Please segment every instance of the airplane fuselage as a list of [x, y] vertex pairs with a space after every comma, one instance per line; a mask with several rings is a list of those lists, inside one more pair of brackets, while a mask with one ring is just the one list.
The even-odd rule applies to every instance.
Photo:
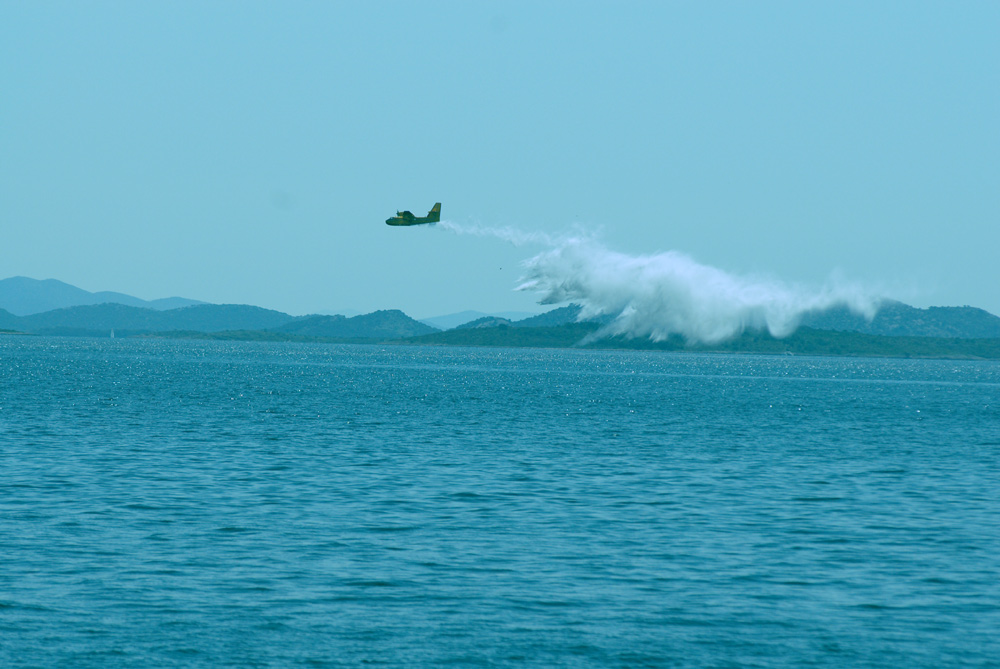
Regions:
[[397, 215], [386, 220], [386, 225], [397, 226], [408, 226], [424, 224], [428, 224], [436, 221], [430, 217], [414, 217], [412, 213], [405, 211], [403, 212], [398, 212]]
[[386, 224], [392, 226], [408, 226], [435, 223], [440, 221], [440, 217], [441, 203], [436, 203], [426, 217], [416, 217], [409, 211], [397, 212], [396, 216], [386, 219]]

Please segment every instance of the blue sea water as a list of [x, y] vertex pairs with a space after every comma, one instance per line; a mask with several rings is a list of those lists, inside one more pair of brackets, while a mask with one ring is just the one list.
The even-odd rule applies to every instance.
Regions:
[[888, 667], [1000, 666], [1000, 364], [989, 362], [810, 358], [621, 352], [68, 339], [0, 337], [0, 665], [7, 667], [529, 666]]

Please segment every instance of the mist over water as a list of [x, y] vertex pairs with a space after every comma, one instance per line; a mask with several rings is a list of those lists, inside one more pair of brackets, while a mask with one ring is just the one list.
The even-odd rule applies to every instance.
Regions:
[[795, 331], [805, 314], [841, 305], [871, 320], [878, 309], [879, 298], [859, 284], [833, 279], [817, 289], [785, 283], [780, 280], [738, 275], [701, 263], [676, 250], [648, 255], [629, 255], [608, 249], [595, 235], [579, 229], [563, 236], [526, 232], [510, 227], [465, 226], [451, 222], [441, 222], [440, 227], [454, 233], [496, 238], [517, 245], [540, 244], [549, 248], [524, 261], [525, 273], [516, 289], [540, 293], [540, 304], [576, 303], [582, 306], [580, 320], [601, 316], [613, 316], [614, 320], [594, 335], [594, 339], [618, 335], [662, 341], [673, 335], [682, 335], [689, 343], [715, 343], [738, 335], [745, 330], [767, 330], [773, 337], [786, 337]]

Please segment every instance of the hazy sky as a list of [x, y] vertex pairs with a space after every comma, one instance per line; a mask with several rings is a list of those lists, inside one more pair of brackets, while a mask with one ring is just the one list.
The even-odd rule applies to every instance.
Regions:
[[0, 277], [56, 278], [92, 291], [115, 290], [150, 299], [176, 295], [220, 303], [249, 303], [294, 313], [399, 308], [418, 318], [464, 310], [541, 310], [532, 294], [515, 292], [521, 262], [544, 249], [432, 228], [389, 228], [383, 221], [400, 208], [422, 215], [441, 200], [444, 219], [466, 226], [510, 226], [526, 231], [600, 230], [606, 247], [634, 256], [676, 250], [719, 269], [814, 286], [836, 273], [918, 306], [967, 304], [1000, 311], [1000, 2], [452, 2], [8, 2], [0, 5]]

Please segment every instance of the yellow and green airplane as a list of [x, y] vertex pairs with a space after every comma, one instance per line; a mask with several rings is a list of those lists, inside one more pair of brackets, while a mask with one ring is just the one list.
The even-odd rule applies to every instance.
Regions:
[[426, 217], [416, 217], [409, 211], [397, 212], [395, 216], [386, 220], [386, 224], [392, 226], [408, 226], [440, 222], [441, 203], [437, 202], [431, 209]]

